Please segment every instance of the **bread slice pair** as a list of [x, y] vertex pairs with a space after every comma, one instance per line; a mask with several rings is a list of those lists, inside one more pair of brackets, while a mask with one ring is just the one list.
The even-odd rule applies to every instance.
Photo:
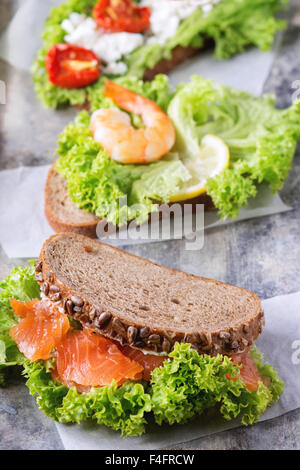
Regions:
[[215, 355], [219, 353], [228, 355], [243, 351], [250, 347], [262, 330], [264, 316], [259, 298], [250, 291], [213, 280], [200, 277], [156, 264], [100, 242], [74, 233], [61, 233], [53, 236], [44, 243], [36, 267], [36, 279], [40, 284], [42, 293], [61, 308], [63, 312], [79, 321], [83, 326], [123, 344], [154, 353], [169, 353], [177, 342], [189, 342], [200, 353]]
[[[75, 232], [92, 238], [96, 238], [96, 233], [97, 225], [101, 220], [93, 214], [77, 208], [75, 204], [70, 198], [68, 194], [68, 190], [66, 181], [56, 170], [54, 164], [49, 171], [46, 183], [44, 196], [45, 212], [46, 217], [50, 225], [55, 232]], [[186, 200], [181, 204], [192, 204], [195, 208], [197, 204], [203, 204], [206, 211], [214, 209], [213, 203], [210, 197], [204, 193], [196, 198]]]

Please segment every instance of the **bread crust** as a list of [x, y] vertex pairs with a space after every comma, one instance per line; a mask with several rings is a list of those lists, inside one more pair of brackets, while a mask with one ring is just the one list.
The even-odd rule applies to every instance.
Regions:
[[[189, 343], [200, 353], [215, 355], [219, 353], [228, 355], [244, 351], [250, 347], [261, 332], [264, 324], [264, 315], [260, 300], [253, 292], [240, 288], [241, 295], [250, 294], [255, 304], [255, 310], [249, 321], [242, 320], [239, 324], [225, 329], [210, 331], [180, 331], [172, 329], [171, 324], [168, 330], [152, 327], [150, 317], [148, 324], [143, 320], [136, 322], [124, 320], [124, 316], [120, 319], [117, 313], [109, 310], [103, 305], [94, 305], [64, 284], [56, 275], [47, 261], [46, 251], [48, 244], [56, 241], [61, 237], [69, 237], [72, 244], [72, 237], [76, 237], [85, 247], [90, 247], [91, 242], [88, 238], [75, 234], [58, 234], [49, 238], [43, 245], [38, 262], [36, 264], [36, 279], [44, 296], [57, 304], [64, 312], [77, 320], [84, 326], [95, 332], [135, 348], [158, 353], [169, 353], [173, 349], [176, 342], [183, 343]], [[225, 285], [222, 282], [201, 278], [207, 282], [217, 285]], [[145, 270], [149, 264], [156, 264], [144, 259]], [[200, 277], [190, 274], [183, 273], [187, 276], [194, 279]], [[127, 257], [139, 258], [135, 256], [126, 252]], [[169, 270], [171, 274], [179, 270], [164, 268]], [[114, 250], [124, 252], [116, 248], [110, 247]], [[102, 243], [98, 241], [91, 241], [96, 244]]]
[[[45, 215], [49, 224], [56, 233], [63, 232], [71, 232], [80, 234], [92, 238], [97, 238], [97, 225], [103, 220], [94, 216], [95, 221], [82, 223], [75, 223], [63, 221], [56, 212], [51, 201], [51, 195], [53, 192], [53, 179], [56, 178], [55, 162], [50, 169], [47, 177], [44, 194], [44, 209]], [[204, 193], [197, 197], [179, 202], [180, 205], [189, 204], [193, 206], [193, 212], [196, 208], [196, 205], [204, 204], [204, 211], [214, 210], [215, 208], [210, 196]], [[76, 207], [75, 204], [71, 203], [67, 190], [66, 188], [64, 197], [68, 204]], [[83, 215], [86, 212], [81, 211]], [[175, 214], [171, 213], [171, 217]], [[78, 212], [79, 209], [75, 208]]]
[[[44, 194], [44, 207], [45, 215], [47, 219], [49, 224], [55, 232], [72, 232], [81, 234], [88, 237], [95, 238], [97, 225], [101, 219], [95, 217], [94, 221], [78, 224], [70, 222], [63, 221], [58, 215], [55, 211], [52, 203], [51, 202], [51, 194], [53, 190], [53, 181], [57, 174], [54, 163], [50, 169], [47, 177]], [[65, 189], [65, 199], [69, 198], [67, 191]]]

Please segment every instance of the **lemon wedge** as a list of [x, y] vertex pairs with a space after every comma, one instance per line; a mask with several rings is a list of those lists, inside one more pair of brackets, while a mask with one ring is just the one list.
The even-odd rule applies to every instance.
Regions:
[[207, 179], [217, 175], [218, 174], [229, 165], [229, 160], [230, 156], [228, 146], [218, 137], [214, 135], [205, 135], [201, 142], [199, 156], [196, 158], [189, 158], [187, 157], [182, 160], [192, 177], [182, 185], [178, 193], [173, 195], [170, 199], [171, 202], [177, 202], [193, 198], [206, 192], [205, 186]]

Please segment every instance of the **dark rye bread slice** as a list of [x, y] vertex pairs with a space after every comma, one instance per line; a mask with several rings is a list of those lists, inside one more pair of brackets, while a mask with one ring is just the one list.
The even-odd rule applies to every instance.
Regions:
[[[96, 233], [97, 225], [101, 220], [93, 214], [89, 213], [77, 208], [69, 196], [66, 180], [55, 170], [55, 163], [49, 170], [46, 182], [44, 195], [45, 213], [47, 219], [50, 225], [55, 232], [72, 232], [81, 234], [92, 238], [96, 238]], [[215, 208], [210, 196], [203, 194], [195, 198], [183, 201], [181, 204], [191, 204], [196, 207], [196, 204], [204, 204], [205, 210], [211, 210]]]
[[161, 266], [100, 242], [76, 234], [62, 233], [50, 237], [43, 245], [39, 259], [36, 265], [36, 279], [39, 283], [43, 294], [86, 327], [124, 344], [129, 344], [134, 347], [155, 352], [170, 352], [176, 341], [191, 343], [200, 353], [215, 354], [230, 354], [243, 351], [250, 346], [262, 330], [264, 318], [260, 300], [255, 294], [247, 290]]

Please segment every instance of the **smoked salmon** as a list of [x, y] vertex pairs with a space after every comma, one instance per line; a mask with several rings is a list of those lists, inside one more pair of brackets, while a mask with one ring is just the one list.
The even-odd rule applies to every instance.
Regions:
[[14, 312], [18, 317], [22, 318], [26, 317], [27, 313], [31, 312], [34, 307], [39, 301], [38, 299], [35, 299], [31, 301], [27, 302], [23, 302], [18, 300], [14, 298], [11, 298], [10, 301], [11, 307], [13, 308]]
[[56, 365], [52, 376], [59, 382], [78, 386], [78, 390], [88, 390], [89, 387], [109, 385], [114, 380], [121, 384], [128, 379], [135, 380], [140, 380], [145, 366], [125, 355], [114, 342], [100, 335], [96, 335], [88, 330], [73, 330], [70, 325], [68, 317], [57, 309], [51, 302], [44, 300], [34, 300], [30, 302], [21, 302], [15, 299], [9, 299], [14, 311], [22, 320], [10, 330], [10, 334], [16, 342], [20, 351], [32, 362], [41, 359], [46, 360], [52, 357], [56, 357]]
[[143, 367], [139, 364], [124, 355], [112, 341], [102, 336], [94, 334], [88, 330], [85, 329], [81, 330], [69, 331], [61, 340], [57, 346], [57, 355], [56, 366], [58, 375], [66, 382], [73, 382], [80, 385], [87, 386], [103, 386], [111, 384], [114, 379], [119, 385], [128, 379], [135, 380], [141, 379], [142, 375]]
[[[230, 357], [234, 365], [241, 365], [239, 377], [243, 380], [248, 390], [252, 391], [257, 390], [259, 381], [263, 381], [260, 375], [257, 367], [251, 356], [249, 351], [242, 352], [244, 353], [235, 354]], [[228, 375], [226, 376], [231, 380], [236, 380], [237, 377], [234, 378]]]
[[50, 358], [53, 349], [70, 328], [70, 325], [67, 316], [63, 314], [48, 301], [40, 301], [36, 300], [29, 302], [20, 302], [12, 298], [10, 302], [13, 309], [17, 316], [23, 318], [18, 324], [11, 328], [10, 335], [16, 342], [20, 351], [29, 359], [33, 362], [40, 359], [46, 360]]
[[[33, 362], [40, 359], [45, 360], [56, 356], [56, 365], [52, 375], [56, 380], [69, 386], [75, 385], [79, 391], [86, 391], [93, 387], [98, 387], [108, 385], [114, 380], [120, 385], [127, 380], [142, 380], [150, 381], [153, 369], [161, 366], [167, 357], [144, 353], [127, 345], [123, 346], [112, 340], [86, 329], [80, 330], [71, 329], [68, 317], [62, 313], [48, 300], [35, 300], [28, 302], [21, 302], [15, 299], [10, 299], [11, 305], [16, 315], [22, 320], [10, 330], [10, 334], [16, 342], [20, 351]], [[252, 359], [248, 350], [242, 353], [230, 356], [235, 365], [241, 365], [239, 376], [245, 383], [248, 390], [257, 390], [258, 384], [262, 380], [256, 365]], [[234, 380], [238, 378], [227, 375], [227, 379]]]
[[142, 375], [144, 380], [149, 381], [151, 380], [151, 373], [156, 367], [160, 367], [163, 363], [169, 357], [165, 356], [159, 356], [152, 354], [145, 354], [141, 351], [126, 345], [121, 347], [120, 346], [121, 351], [128, 357], [143, 366], [143, 371]]

